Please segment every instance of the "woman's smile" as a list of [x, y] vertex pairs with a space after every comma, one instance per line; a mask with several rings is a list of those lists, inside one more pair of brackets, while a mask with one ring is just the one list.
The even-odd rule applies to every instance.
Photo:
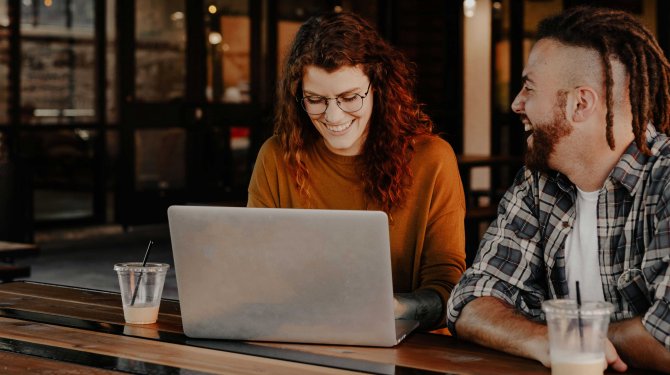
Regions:
[[321, 122], [328, 130], [334, 133], [341, 133], [349, 129], [354, 122], [355, 120], [356, 119], [352, 119], [351, 121], [336, 125], [329, 124], [325, 122]]

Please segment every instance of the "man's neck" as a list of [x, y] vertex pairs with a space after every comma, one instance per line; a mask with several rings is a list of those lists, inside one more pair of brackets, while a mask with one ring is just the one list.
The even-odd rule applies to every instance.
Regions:
[[621, 158], [623, 154], [628, 147], [631, 141], [626, 142], [618, 142], [615, 150], [609, 150], [582, 159], [568, 168], [563, 172], [568, 178], [572, 182], [583, 191], [588, 192], [599, 190], [604, 186], [606, 180]]

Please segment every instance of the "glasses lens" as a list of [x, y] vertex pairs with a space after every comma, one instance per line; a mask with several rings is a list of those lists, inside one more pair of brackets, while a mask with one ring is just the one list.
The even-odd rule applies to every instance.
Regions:
[[325, 101], [321, 98], [311, 97], [305, 97], [300, 101], [305, 111], [309, 114], [321, 114], [326, 111], [327, 105]]
[[361, 109], [363, 105], [363, 98], [357, 94], [352, 96], [342, 97], [338, 98], [337, 102], [339, 107], [345, 112], [355, 112]]
[[[329, 100], [321, 97], [311, 96], [302, 98], [301, 103], [304, 110], [309, 114], [317, 115], [323, 113], [327, 110], [328, 102]], [[356, 112], [362, 108], [364, 98], [359, 95], [351, 95], [353, 96], [340, 97], [336, 100], [338, 107], [345, 112]]]

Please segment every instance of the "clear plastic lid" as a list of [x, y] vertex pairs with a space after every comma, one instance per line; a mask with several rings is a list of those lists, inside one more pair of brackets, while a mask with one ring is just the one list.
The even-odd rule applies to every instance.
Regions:
[[142, 266], [142, 262], [127, 262], [125, 263], [118, 263], [114, 265], [114, 270], [118, 272], [165, 272], [169, 269], [170, 265], [163, 263], [148, 263], [144, 266]]
[[611, 303], [603, 301], [586, 301], [582, 302], [581, 309], [578, 305], [576, 300], [568, 299], [553, 299], [551, 300], [545, 300], [542, 304], [542, 309], [547, 315], [576, 316], [580, 315], [581, 317], [609, 315], [615, 310]]

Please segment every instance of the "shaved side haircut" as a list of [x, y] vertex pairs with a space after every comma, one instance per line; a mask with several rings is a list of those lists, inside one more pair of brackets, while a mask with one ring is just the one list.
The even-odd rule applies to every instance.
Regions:
[[556, 40], [563, 44], [591, 49], [599, 52], [604, 68], [607, 112], [606, 119], [606, 135], [608, 144], [612, 150], [615, 146], [612, 129], [613, 125], [613, 73], [610, 59], [615, 58], [625, 66], [629, 79], [629, 99], [632, 110], [632, 127], [637, 147], [646, 154], [650, 153], [645, 140], [645, 129], [649, 121], [660, 132], [670, 135], [670, 64], [651, 32], [632, 15], [622, 11], [581, 6], [570, 9], [559, 15], [548, 18], [540, 23], [537, 36], [538, 40], [547, 38]]

